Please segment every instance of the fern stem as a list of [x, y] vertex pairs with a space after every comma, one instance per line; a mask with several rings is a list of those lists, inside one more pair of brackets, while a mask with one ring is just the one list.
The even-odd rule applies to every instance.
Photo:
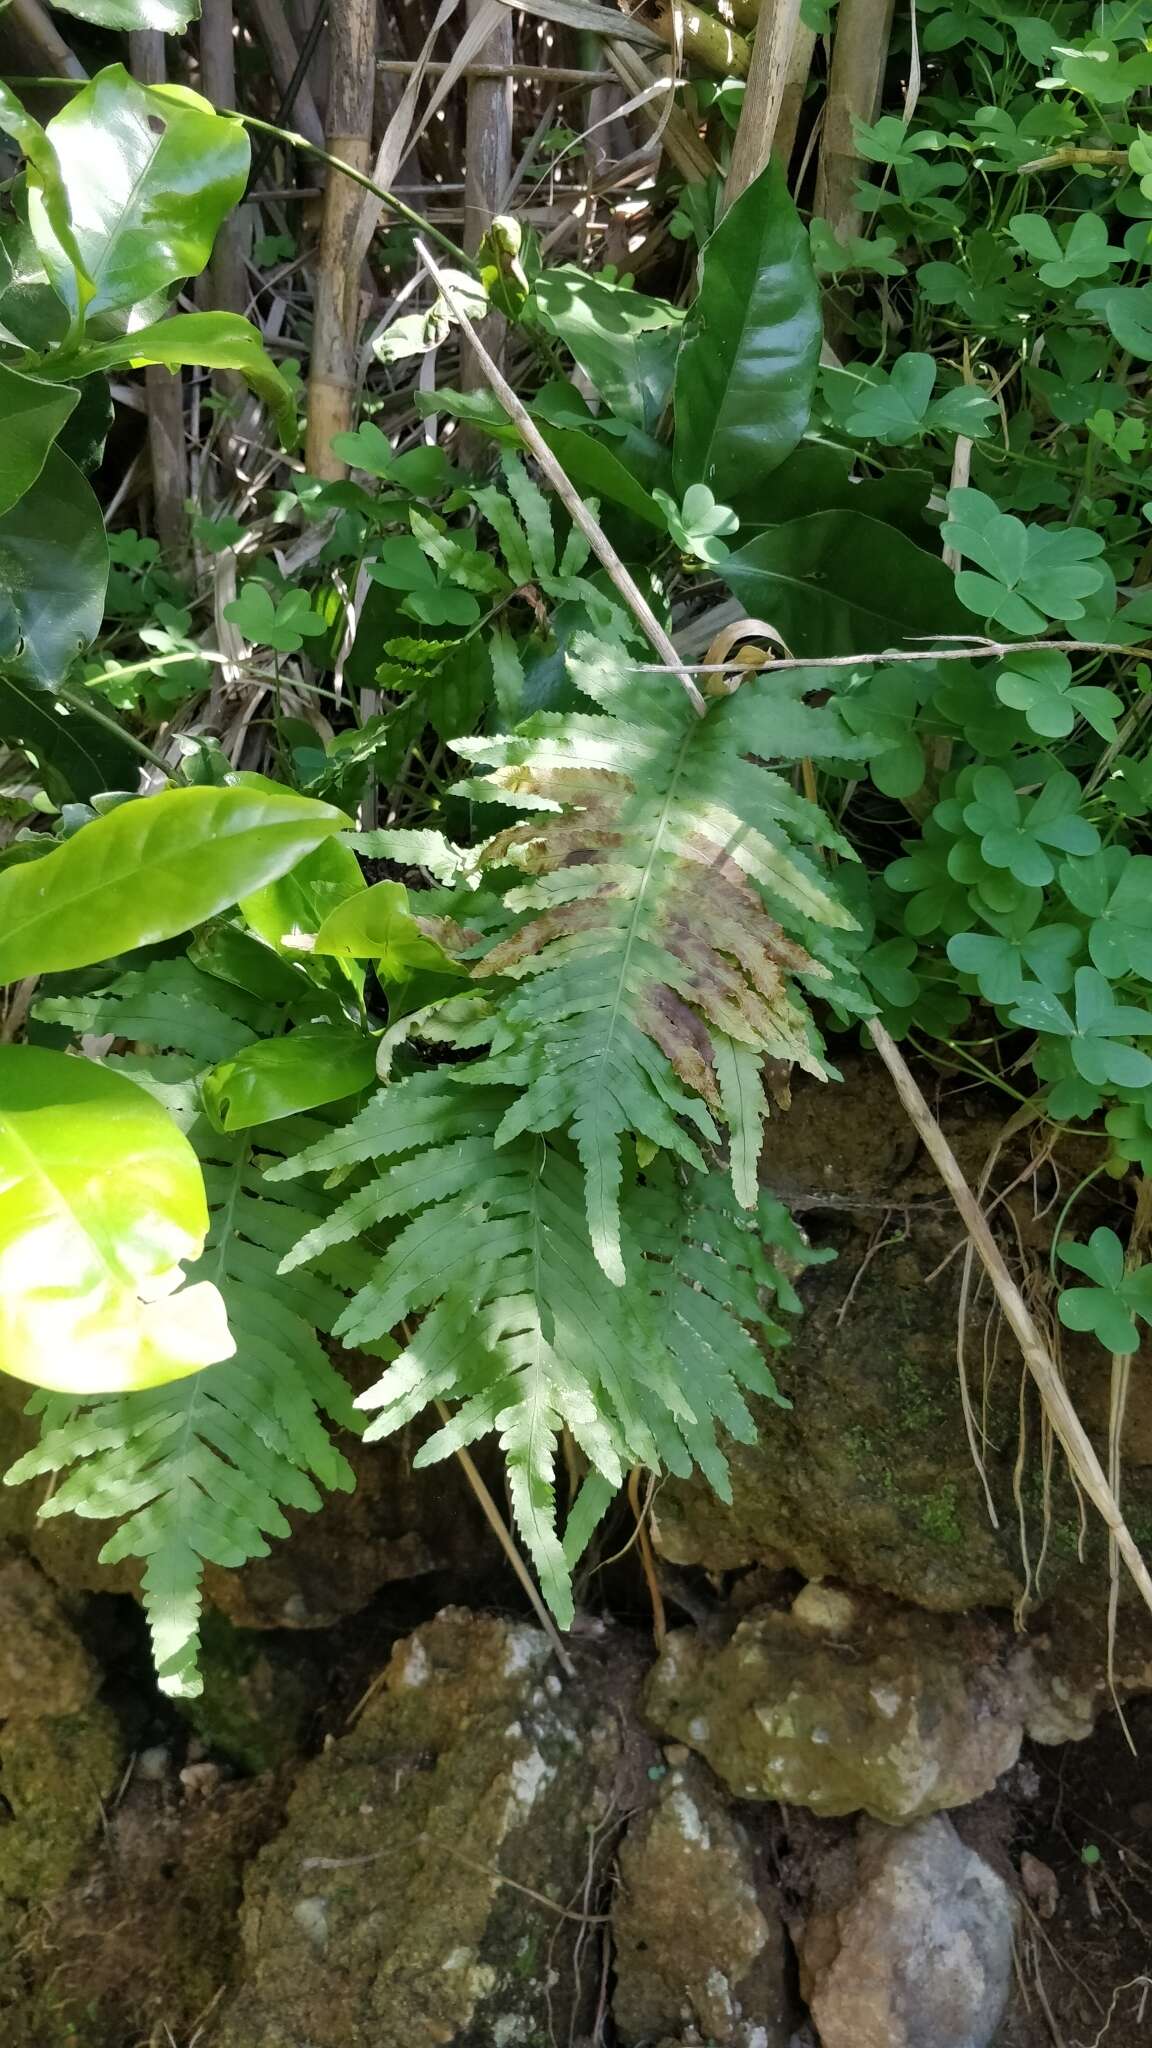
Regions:
[[[555, 1625], [484, 1480], [467, 1450], [459, 1447], [454, 1453], [482, 1510], [523, 1588], [544, 1631], [550, 1640], [558, 1662], [568, 1679], [576, 1679], [576, 1670]], [[434, 1405], [442, 1423], [446, 1425], [450, 1419], [448, 1411], [442, 1402], [436, 1401]]]

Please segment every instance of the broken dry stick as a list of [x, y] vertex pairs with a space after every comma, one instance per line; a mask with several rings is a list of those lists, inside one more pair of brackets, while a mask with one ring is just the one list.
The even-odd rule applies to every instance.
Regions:
[[681, 662], [671, 640], [632, 577], [539, 432], [534, 422], [481, 342], [462, 305], [421, 240], [414, 242], [417, 253], [475, 354], [488, 383], [577, 526], [585, 536], [619, 592], [662, 659], [680, 683], [698, 716], [704, 716], [707, 708], [701, 692]]

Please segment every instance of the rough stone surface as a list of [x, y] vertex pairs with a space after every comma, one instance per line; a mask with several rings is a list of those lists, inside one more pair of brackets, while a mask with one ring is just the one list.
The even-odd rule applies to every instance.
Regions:
[[616, 1984], [612, 2010], [621, 2043], [647, 2043], [662, 2036], [706, 2040], [722, 2048], [787, 2048], [795, 2015], [789, 1986], [787, 1945], [775, 1895], [759, 1867], [746, 1832], [729, 1812], [710, 1774], [692, 1760], [668, 1772], [651, 1813], [630, 1825], [619, 1854], [620, 1889], [613, 1912]]
[[1016, 1904], [1006, 1884], [957, 1835], [947, 1819], [935, 1817], [898, 1831], [867, 1822], [859, 1827], [855, 1863], [816, 1905], [800, 1937], [801, 1980], [823, 2048], [990, 2048], [1010, 1989]]
[[33, 1901], [49, 1896], [70, 1879], [100, 1821], [100, 1802], [113, 1792], [122, 1766], [123, 1748], [115, 1719], [95, 1697], [100, 1676], [53, 1588], [30, 1561], [16, 1554], [0, 1556], [0, 1824], [0, 1900]]
[[1017, 1757], [1032, 1696], [1023, 1697], [1004, 1644], [989, 1626], [903, 1609], [877, 1600], [808, 1588], [789, 1613], [760, 1609], [742, 1622], [719, 1650], [693, 1631], [673, 1632], [648, 1682], [645, 1707], [653, 1727], [692, 1746], [740, 1798], [781, 1800], [826, 1816], [864, 1812], [889, 1823], [907, 1822], [984, 1795]]
[[582, 1684], [561, 1683], [545, 1636], [528, 1626], [449, 1610], [397, 1646], [383, 1688], [348, 1734], [303, 1771], [282, 1830], [249, 1872], [243, 1921], [245, 1955], [240, 1991], [223, 2022], [218, 2048], [402, 2048], [451, 2042], [454, 2048], [509, 2048], [571, 2037], [599, 1980], [598, 1944], [579, 1912], [612, 1841], [612, 1819], [639, 1795], [621, 1782], [622, 1728], [609, 1673], [597, 1664]]
[[[493, 1556], [488, 1530], [462, 1475], [413, 1471], [411, 1462], [423, 1436], [436, 1426], [434, 1417], [427, 1428], [369, 1445], [350, 1435], [340, 1445], [357, 1475], [354, 1491], [329, 1495], [321, 1513], [287, 1512], [293, 1535], [238, 1571], [207, 1568], [205, 1598], [237, 1627], [247, 1629], [324, 1628], [362, 1610], [385, 1585], [447, 1570], [466, 1580], [492, 1568]], [[0, 1536], [19, 1540], [54, 1583], [71, 1591], [136, 1594], [143, 1567], [131, 1558], [111, 1567], [98, 1562], [110, 1525], [69, 1515], [37, 1520], [44, 1482], [0, 1490]], [[24, 1413], [27, 1390], [0, 1375], [0, 1474], [37, 1440], [38, 1425]], [[357, 1388], [378, 1375], [379, 1364], [344, 1353], [340, 1362]]]
[[[771, 1123], [766, 1168], [772, 1189], [791, 1201], [813, 1238], [836, 1246], [839, 1258], [802, 1276], [803, 1317], [772, 1365], [792, 1410], [758, 1404], [759, 1441], [730, 1446], [733, 1498], [725, 1507], [700, 1480], [666, 1480], [655, 1505], [654, 1539], [669, 1563], [724, 1572], [759, 1565], [844, 1580], [939, 1612], [1013, 1607], [1026, 1593], [1013, 1484], [1019, 1433], [1019, 1365], [1009, 1341], [1002, 1342], [986, 1392], [982, 1385], [988, 1328], [986, 1298], [974, 1303], [967, 1322], [968, 1380], [989, 1432], [985, 1459], [1000, 1526], [993, 1529], [966, 1438], [957, 1374], [958, 1227], [933, 1169], [905, 1130], [887, 1078], [876, 1062], [848, 1063], [842, 1089], [798, 1082], [791, 1113]], [[1031, 1603], [1083, 1660], [1104, 1660], [1108, 1588], [1104, 1533], [1092, 1515], [1083, 1557], [1078, 1506], [1058, 1458], [1047, 1533], [1036, 1415], [1031, 1403], [1022, 1490], [1032, 1561], [1044, 1550], [1043, 1571]], [[1152, 1545], [1152, 1374], [1148, 1357], [1137, 1358], [1125, 1432], [1125, 1508], [1138, 1542]], [[1062, 1358], [1071, 1393], [1103, 1457], [1107, 1455], [1107, 1380], [1094, 1340], [1061, 1331]], [[961, 1111], [951, 1114], [946, 1130], [970, 1179], [977, 1180], [1002, 1121]], [[1036, 1217], [1031, 1187], [1024, 1183], [1008, 1205], [1025, 1249], [1046, 1265], [1052, 1216]], [[1121, 1675], [1130, 1656], [1137, 1685], [1152, 1643], [1139, 1598], [1124, 1587], [1131, 1618], [1120, 1636]], [[1000, 1156], [997, 1181], [1008, 1184], [1027, 1162], [1026, 1139]], [[1078, 1234], [1087, 1236], [1096, 1216], [1078, 1211]]]
[[0, 1555], [0, 1720], [19, 1714], [40, 1716], [75, 1713], [83, 1707], [99, 1684], [97, 1671], [53, 1586], [28, 1558], [16, 1554]]

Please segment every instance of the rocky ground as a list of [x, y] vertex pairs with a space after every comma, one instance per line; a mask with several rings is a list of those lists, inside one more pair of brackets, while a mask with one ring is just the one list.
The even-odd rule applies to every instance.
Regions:
[[[840, 1258], [805, 1277], [809, 1314], [778, 1369], [794, 1407], [766, 1412], [760, 1445], [735, 1452], [733, 1504], [721, 1509], [696, 1485], [665, 1484], [652, 1517], [668, 1631], [660, 1643], [622, 1508], [587, 1575], [567, 1673], [524, 1610], [461, 1482], [409, 1478], [403, 1446], [356, 1448], [364, 1484], [259, 1565], [213, 1583], [205, 1698], [179, 1713], [154, 1690], [131, 1584], [97, 1568], [98, 1529], [35, 1519], [36, 1501], [11, 1492], [0, 1503], [0, 2042], [8, 2048], [703, 2048], [1137, 2048], [1152, 2037], [1152, 1617], [1122, 1598], [1113, 1675], [1128, 1717], [1122, 1725], [1106, 1680], [1108, 1558], [1048, 1450], [1014, 1356], [974, 1297], [963, 1320], [971, 1405], [996, 1523], [968, 1448], [956, 1363], [961, 1260], [954, 1221], [870, 1072], [839, 1092], [808, 1090], [776, 1132], [772, 1179]], [[1077, 1164], [1030, 1166], [1026, 1148], [998, 1161], [1021, 1260], [1041, 1272], [1052, 1216]], [[1138, 1537], [1152, 1538], [1152, 1391], [1138, 1359], [1126, 1447], [1125, 1503]], [[1107, 1365], [1087, 1347], [1064, 1358], [1073, 1396], [1099, 1439], [1106, 1419]], [[950, 1134], [974, 1177], [996, 1137], [986, 1106], [966, 1097]], [[14, 1404], [0, 1418], [4, 1452], [17, 1452], [27, 1427]]]

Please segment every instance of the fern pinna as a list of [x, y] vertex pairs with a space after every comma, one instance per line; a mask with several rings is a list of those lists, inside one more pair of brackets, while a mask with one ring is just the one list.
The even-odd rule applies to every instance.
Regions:
[[[44, 1438], [8, 1477], [65, 1473], [44, 1511], [118, 1519], [104, 1556], [140, 1556], [162, 1684], [192, 1692], [203, 1564], [240, 1565], [286, 1529], [285, 1508], [310, 1508], [351, 1476], [327, 1425], [367, 1422], [369, 1438], [396, 1430], [435, 1401], [452, 1412], [418, 1456], [425, 1464], [494, 1431], [505, 1450], [513, 1512], [558, 1618], [572, 1616], [571, 1570], [619, 1480], [633, 1464], [701, 1471], [722, 1494], [728, 1483], [719, 1433], [751, 1435], [746, 1393], [780, 1399], [764, 1358], [797, 1302], [772, 1248], [795, 1270], [813, 1259], [783, 1210], [759, 1189], [766, 1060], [829, 1072], [808, 997], [822, 991], [843, 1015], [864, 1006], [836, 934], [850, 931], [825, 854], [845, 851], [827, 820], [770, 763], [860, 752], [833, 702], [807, 703], [803, 678], [764, 676], [714, 700], [700, 721], [669, 677], [635, 669], [617, 643], [576, 641], [569, 666], [587, 709], [532, 715], [510, 734], [456, 742], [474, 772], [457, 793], [506, 812], [493, 836], [466, 852], [429, 831], [370, 834], [371, 848], [434, 876], [413, 905], [452, 919], [471, 987], [407, 984], [385, 1031], [371, 1023], [361, 968], [326, 955], [320, 925], [360, 878], [348, 849], [334, 846], [266, 903], [197, 935], [186, 958], [152, 962], [97, 993], [48, 998], [37, 1015], [123, 1047], [109, 1056], [164, 1099], [188, 1130], [204, 1162], [214, 1225], [201, 1267], [225, 1295], [237, 1352], [193, 1379], [113, 1399], [39, 1399]], [[247, 1131], [219, 1132], [222, 1078], [255, 1047], [331, 1029], [377, 1036], [378, 1089]], [[324, 1340], [332, 1336], [391, 1360], [355, 1409]], [[553, 1467], [563, 1431], [589, 1467], [583, 1490], [558, 1530]]]
[[763, 1196], [758, 1233], [740, 1221], [724, 1175], [708, 1175], [689, 1191], [666, 1164], [652, 1186], [635, 1184], [625, 1207], [624, 1236], [638, 1284], [617, 1289], [597, 1264], [587, 1239], [579, 1171], [565, 1146], [529, 1134], [496, 1143], [513, 1101], [507, 1090], [459, 1087], [462, 1070], [449, 1068], [405, 1078], [382, 1090], [352, 1123], [268, 1172], [276, 1183], [312, 1172], [343, 1175], [359, 1164], [369, 1171], [339, 1209], [312, 1229], [283, 1264], [287, 1273], [386, 1222], [400, 1226], [372, 1273], [336, 1323], [336, 1335], [363, 1346], [403, 1328], [406, 1347], [357, 1405], [373, 1413], [369, 1439], [400, 1429], [435, 1400], [460, 1403], [448, 1424], [417, 1453], [425, 1465], [495, 1430], [505, 1453], [513, 1509], [550, 1603], [562, 1623], [572, 1619], [569, 1561], [556, 1528], [553, 1475], [557, 1438], [566, 1427], [592, 1467], [614, 1488], [635, 1462], [687, 1474], [695, 1461], [726, 1495], [726, 1469], [714, 1437], [715, 1424], [748, 1441], [753, 1427], [741, 1389], [781, 1398], [744, 1320], [775, 1343], [784, 1335], [767, 1305], [799, 1306], [787, 1282], [768, 1257], [763, 1240], [782, 1243], [800, 1265], [813, 1258], [779, 1206]]
[[528, 811], [529, 821], [502, 830], [480, 850], [482, 866], [519, 868], [533, 879], [504, 893], [518, 928], [491, 947], [474, 972], [520, 983], [502, 998], [491, 1056], [465, 1079], [508, 1084], [518, 1095], [497, 1133], [499, 1143], [525, 1131], [569, 1131], [584, 1167], [589, 1231], [596, 1256], [613, 1282], [625, 1280], [619, 1218], [622, 1142], [628, 1132], [702, 1170], [701, 1142], [718, 1142], [717, 1117], [729, 1128], [734, 1188], [744, 1206], [753, 1205], [766, 1104], [760, 1070], [767, 1057], [825, 1075], [822, 1045], [801, 985], [816, 986], [857, 1008], [855, 973], [836, 951], [830, 935], [855, 924], [807, 847], [847, 849], [825, 816], [764, 762], [858, 752], [836, 706], [804, 703], [804, 677], [768, 678], [719, 699], [701, 721], [670, 678], [636, 671], [621, 650], [578, 637], [570, 664], [572, 679], [601, 712], [533, 715], [511, 738], [457, 740], [456, 750], [491, 771], [461, 785], [471, 798]]

